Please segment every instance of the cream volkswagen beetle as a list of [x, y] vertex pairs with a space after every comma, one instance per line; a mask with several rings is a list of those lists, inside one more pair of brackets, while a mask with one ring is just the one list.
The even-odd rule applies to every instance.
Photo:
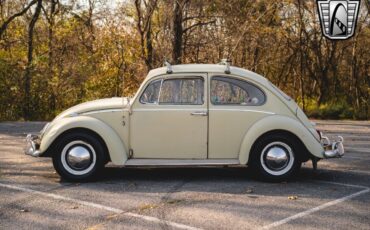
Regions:
[[107, 162], [111, 162], [115, 165], [128, 167], [147, 166], [199, 166], [238, 165], [251, 167], [254, 173], [265, 179], [278, 180], [286, 179], [298, 171], [302, 163], [311, 159], [315, 166], [318, 159], [340, 157], [344, 154], [343, 140], [340, 136], [333, 142], [318, 132], [295, 102], [265, 78], [247, 70], [230, 66], [226, 61], [219, 64], [208, 64], [170, 65], [150, 71], [134, 98], [109, 98], [79, 104], [61, 113], [51, 122], [46, 125], [39, 134], [28, 134], [27, 140], [26, 154], [37, 157], [51, 157], [56, 171], [64, 178], [68, 180], [80, 181], [94, 178]]

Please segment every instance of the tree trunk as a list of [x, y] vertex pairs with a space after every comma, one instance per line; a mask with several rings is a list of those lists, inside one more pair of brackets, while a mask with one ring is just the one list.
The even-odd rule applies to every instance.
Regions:
[[[49, 78], [52, 79], [54, 75], [53, 67], [54, 59], [54, 49], [53, 44], [54, 30], [53, 32], [54, 26], [54, 17], [56, 9], [56, 5], [58, 1], [59, 0], [51, 0], [50, 12], [49, 17], [48, 39], [48, 66]], [[50, 110], [55, 112], [56, 108], [56, 94], [55, 90], [51, 89], [50, 96]]]
[[31, 82], [33, 63], [33, 38], [34, 28], [37, 21], [39, 17], [42, 5], [42, 0], [38, 0], [34, 15], [33, 16], [29, 25], [28, 34], [28, 47], [27, 60], [27, 64], [24, 75], [24, 97], [23, 104], [24, 102], [23, 111], [23, 116], [25, 120], [29, 120], [31, 117], [31, 96], [30, 92], [31, 86]]
[[182, 10], [183, 6], [181, 1], [175, 1], [174, 15], [173, 18], [173, 48], [172, 57], [174, 64], [180, 64], [181, 62], [182, 53], [183, 33], [183, 27], [182, 22], [183, 24], [183, 17]]
[[319, 86], [319, 90], [318, 105], [319, 106], [323, 103], [327, 101], [327, 96], [329, 91], [330, 91], [328, 75], [328, 72], [325, 66], [325, 70], [322, 71], [321, 80], [321, 82]]
[[148, 69], [148, 70], [152, 69], [153, 55], [153, 48], [151, 35], [152, 31], [152, 24], [151, 19], [148, 19], [148, 27], [146, 33], [146, 55], [145, 59], [146, 65]]
[[302, 104], [302, 108], [305, 113], [306, 108], [305, 104], [305, 100], [304, 81], [304, 68], [303, 64], [304, 60], [303, 61], [304, 56], [303, 45], [304, 47], [303, 38], [303, 26], [304, 26], [303, 22], [303, 18], [301, 2], [302, 1], [298, 0], [298, 7], [300, 19], [300, 25], [299, 30], [300, 35], [299, 39], [300, 47], [300, 89]]
[[153, 0], [148, 2], [144, 2], [145, 8], [145, 12], [142, 8], [142, 4], [141, 0], [135, 0], [135, 2], [134, 2], [138, 19], [137, 20], [136, 26], [140, 36], [141, 56], [142, 60], [144, 61], [148, 72], [153, 66], [153, 54], [152, 33], [152, 17], [155, 9], [157, 5], [157, 0]]

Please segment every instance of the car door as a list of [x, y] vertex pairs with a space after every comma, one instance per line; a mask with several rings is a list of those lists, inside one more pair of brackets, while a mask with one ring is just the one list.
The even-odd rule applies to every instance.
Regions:
[[133, 152], [133, 158], [160, 159], [207, 159], [207, 127], [208, 119], [206, 85], [207, 79], [205, 74], [171, 74], [158, 77], [150, 80], [136, 98], [132, 108], [132, 114], [130, 117], [130, 147]]
[[209, 144], [208, 155], [209, 159], [237, 159], [239, 155], [240, 146], [247, 131], [255, 122], [262, 118], [271, 114], [265, 106], [266, 98], [265, 93], [256, 84], [241, 77], [229, 75], [210, 74], [209, 88], [210, 93], [209, 112]]

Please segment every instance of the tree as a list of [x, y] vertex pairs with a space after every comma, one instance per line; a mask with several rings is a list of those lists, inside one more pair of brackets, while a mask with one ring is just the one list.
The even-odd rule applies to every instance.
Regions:
[[149, 70], [163, 65], [163, 57], [172, 58], [172, 63], [218, 63], [220, 59], [229, 57], [234, 65], [254, 71], [262, 75], [282, 89], [294, 99], [304, 108], [309, 116], [323, 118], [348, 118], [369, 119], [370, 79], [370, 27], [368, 2], [362, 0], [355, 37], [344, 41], [331, 41], [322, 36], [321, 29], [317, 19], [316, 1], [288, 0], [278, 2], [259, 0], [202, 1], [198, 0], [146, 0], [118, 1], [114, 5], [105, 0], [73, 0], [69, 1], [49, 0], [1, 0], [0, 7], [0, 120], [36, 119], [41, 120], [52, 119], [56, 114], [73, 105], [89, 100], [105, 97], [133, 95]]
[[147, 0], [149, 1], [141, 0], [135, 0], [135, 5], [137, 17], [137, 29], [139, 33], [140, 37], [141, 51], [141, 55], [146, 65], [148, 71], [152, 68], [153, 56], [152, 33], [152, 17], [155, 9], [157, 5], [157, 0]]
[[36, 0], [32, 0], [30, 3], [19, 12], [16, 13], [11, 16], [6, 20], [3, 22], [0, 28], [0, 39], [2, 38], [3, 34], [7, 28], [10, 23], [15, 19], [25, 14], [34, 4], [38, 3], [38, 1]]

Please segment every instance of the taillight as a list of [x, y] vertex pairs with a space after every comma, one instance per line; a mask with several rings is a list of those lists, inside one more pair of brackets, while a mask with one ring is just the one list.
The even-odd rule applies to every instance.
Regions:
[[322, 138], [322, 132], [318, 130], [315, 131], [318, 133], [318, 134], [320, 138], [321, 140]]

